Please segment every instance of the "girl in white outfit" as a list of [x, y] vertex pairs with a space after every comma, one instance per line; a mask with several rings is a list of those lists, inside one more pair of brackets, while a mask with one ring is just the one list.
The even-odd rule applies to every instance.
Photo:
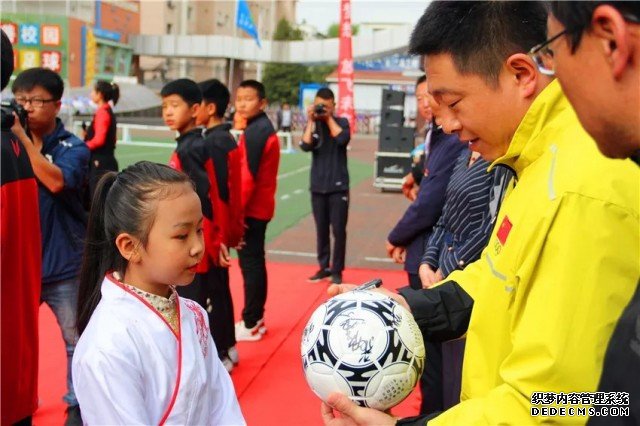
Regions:
[[73, 359], [72, 374], [84, 424], [125, 425], [142, 424], [245, 425], [229, 374], [219, 360], [210, 332], [206, 312], [195, 302], [178, 296], [174, 286], [190, 285], [194, 277], [196, 266], [204, 254], [201, 205], [192, 183], [186, 175], [165, 166], [148, 162], [140, 162], [118, 173], [110, 172], [101, 179], [95, 194], [89, 221], [86, 246], [80, 286], [78, 328], [81, 335]]

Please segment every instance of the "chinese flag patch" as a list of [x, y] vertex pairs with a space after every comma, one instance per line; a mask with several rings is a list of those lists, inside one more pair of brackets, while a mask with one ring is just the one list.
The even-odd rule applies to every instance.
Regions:
[[505, 216], [497, 232], [497, 237], [501, 244], [504, 245], [513, 226], [508, 217], [509, 216]]

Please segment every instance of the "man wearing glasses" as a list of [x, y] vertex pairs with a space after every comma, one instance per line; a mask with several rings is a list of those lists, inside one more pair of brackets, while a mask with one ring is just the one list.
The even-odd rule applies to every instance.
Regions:
[[[467, 335], [460, 403], [435, 417], [400, 420], [397, 424], [436, 425], [561, 423], [580, 424], [587, 421], [587, 415], [549, 417], [535, 414], [546, 402], [538, 400], [538, 393], [596, 392], [606, 347], [615, 323], [632, 296], [640, 271], [640, 172], [630, 161], [609, 160], [600, 154], [580, 124], [557, 81], [552, 81], [528, 52], [546, 39], [547, 9], [539, 2], [461, 2], [432, 1], [413, 32], [410, 51], [424, 55], [429, 87], [440, 107], [440, 116], [445, 131], [456, 133], [486, 159], [513, 169], [517, 182], [502, 204], [489, 244], [477, 261], [428, 290], [403, 289], [400, 296], [385, 292], [410, 309], [423, 333], [445, 340]], [[337, 410], [357, 424], [395, 424], [395, 418], [357, 406], [341, 394], [333, 394], [321, 409], [326, 425], [340, 424], [333, 411]], [[331, 286], [329, 294], [350, 290]], [[557, 407], [555, 396], [546, 404]]]
[[[548, 33], [551, 37], [542, 54], [549, 58], [547, 69], [555, 74], [585, 129], [591, 134], [602, 153], [611, 158], [630, 158], [640, 166], [640, 2], [593, 2], [552, 2], [548, 23]], [[590, 425], [640, 424], [640, 286], [636, 286], [635, 294], [618, 321], [608, 346], [598, 390], [602, 392], [628, 392], [630, 412], [628, 417], [598, 416], [591, 416]], [[588, 85], [584, 81], [585, 68], [588, 68]]]
[[81, 266], [86, 223], [86, 214], [82, 205], [82, 194], [88, 179], [89, 150], [84, 142], [66, 130], [57, 115], [60, 109], [64, 85], [59, 75], [51, 70], [33, 67], [18, 75], [12, 86], [15, 99], [28, 113], [28, 136], [22, 129], [16, 132], [31, 162], [38, 184], [42, 245], [42, 274], [41, 303], [46, 303], [52, 310], [61, 329], [67, 353], [67, 392], [63, 398], [67, 405], [67, 424], [81, 424], [79, 409], [71, 378], [71, 361], [77, 340], [76, 321], [79, 271]]

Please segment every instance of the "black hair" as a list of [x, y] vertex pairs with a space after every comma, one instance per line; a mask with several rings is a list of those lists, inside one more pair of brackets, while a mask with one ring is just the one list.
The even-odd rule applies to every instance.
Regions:
[[47, 91], [51, 95], [54, 100], [61, 100], [64, 90], [64, 84], [62, 79], [58, 73], [46, 68], [39, 67], [28, 69], [20, 73], [13, 82], [12, 89], [13, 94], [19, 91], [29, 92], [36, 87], [40, 87]]
[[97, 80], [94, 86], [95, 91], [101, 94], [105, 102], [112, 101], [115, 107], [119, 99], [120, 94], [119, 87], [116, 83], [103, 80]]
[[13, 72], [14, 68], [14, 56], [12, 46], [10, 41], [8, 37], [4, 31], [0, 30], [1, 34], [1, 47], [0, 51], [1, 59], [0, 65], [1, 79], [1, 86], [0, 90], [4, 90], [8, 83]]
[[160, 93], [163, 98], [172, 95], [178, 95], [191, 107], [192, 105], [201, 103], [202, 99], [202, 94], [197, 84], [192, 80], [184, 78], [174, 80], [168, 83], [162, 88]]
[[221, 118], [224, 116], [230, 99], [230, 92], [224, 84], [217, 79], [210, 79], [197, 84], [199, 85], [202, 95], [204, 103], [213, 103], [216, 107], [216, 117]]
[[434, 55], [444, 53], [450, 54], [457, 69], [462, 74], [476, 74], [484, 78], [489, 84], [496, 85], [503, 62], [512, 54], [528, 52], [532, 47], [546, 40], [546, 28], [547, 10], [544, 2], [532, 1], [433, 1], [427, 8], [414, 29], [409, 44], [409, 53], [420, 55]]
[[266, 99], [266, 93], [265, 86], [260, 82], [256, 80], [248, 79], [250, 80], [245, 80], [240, 83], [238, 87], [243, 88], [253, 88], [257, 93], [260, 100]]
[[640, 2], [636, 1], [553, 1], [549, 2], [551, 14], [567, 29], [569, 35], [568, 37], [573, 53], [577, 49], [580, 43], [583, 33], [590, 28], [593, 13], [596, 8], [602, 5], [609, 5], [615, 8], [622, 14], [629, 13], [640, 19]]
[[101, 298], [101, 284], [108, 271], [117, 271], [123, 277], [128, 263], [120, 253], [115, 244], [116, 237], [124, 231], [139, 239], [144, 248], [148, 240], [149, 233], [155, 217], [157, 202], [171, 193], [171, 185], [184, 183], [193, 184], [187, 175], [168, 166], [146, 161], [141, 161], [124, 169], [121, 173], [111, 172], [104, 175], [99, 182], [93, 197], [87, 230], [86, 241], [80, 277], [77, 326], [79, 334], [83, 332]]
[[319, 88], [315, 96], [325, 100], [329, 100], [333, 101], [335, 100], [335, 96], [332, 90], [326, 87]]
[[423, 74], [417, 79], [416, 83], [416, 87], [421, 84], [427, 80], [427, 76]]

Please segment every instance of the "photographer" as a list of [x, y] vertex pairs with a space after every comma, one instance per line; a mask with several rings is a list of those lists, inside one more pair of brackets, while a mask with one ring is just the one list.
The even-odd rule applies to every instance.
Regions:
[[[0, 286], [1, 338], [1, 424], [31, 424], [31, 417], [37, 406], [38, 338], [38, 318], [40, 295], [41, 247], [38, 205], [38, 190], [35, 176], [27, 152], [12, 129], [24, 135], [19, 118], [25, 119], [24, 111], [15, 104], [7, 105], [3, 103], [2, 108], [0, 205], [2, 205], [0, 243], [2, 250], [1, 262], [2, 278]], [[13, 70], [13, 53], [11, 44], [5, 33], [1, 31], [1, 89], [5, 89]]]
[[[333, 115], [335, 107], [335, 96], [329, 88], [320, 88], [317, 93], [313, 103], [307, 110], [307, 121], [300, 145], [303, 151], [312, 152], [312, 162], [310, 176], [310, 187], [314, 219], [316, 224], [317, 244], [317, 256], [320, 268], [308, 281], [315, 282], [330, 277], [333, 284], [341, 284], [345, 260], [346, 240], [346, 230], [349, 202], [349, 177], [347, 165], [347, 146], [350, 140], [350, 130], [348, 120]], [[331, 226], [334, 238], [333, 260], [330, 269], [329, 264], [331, 251], [329, 233], [329, 226]]]

